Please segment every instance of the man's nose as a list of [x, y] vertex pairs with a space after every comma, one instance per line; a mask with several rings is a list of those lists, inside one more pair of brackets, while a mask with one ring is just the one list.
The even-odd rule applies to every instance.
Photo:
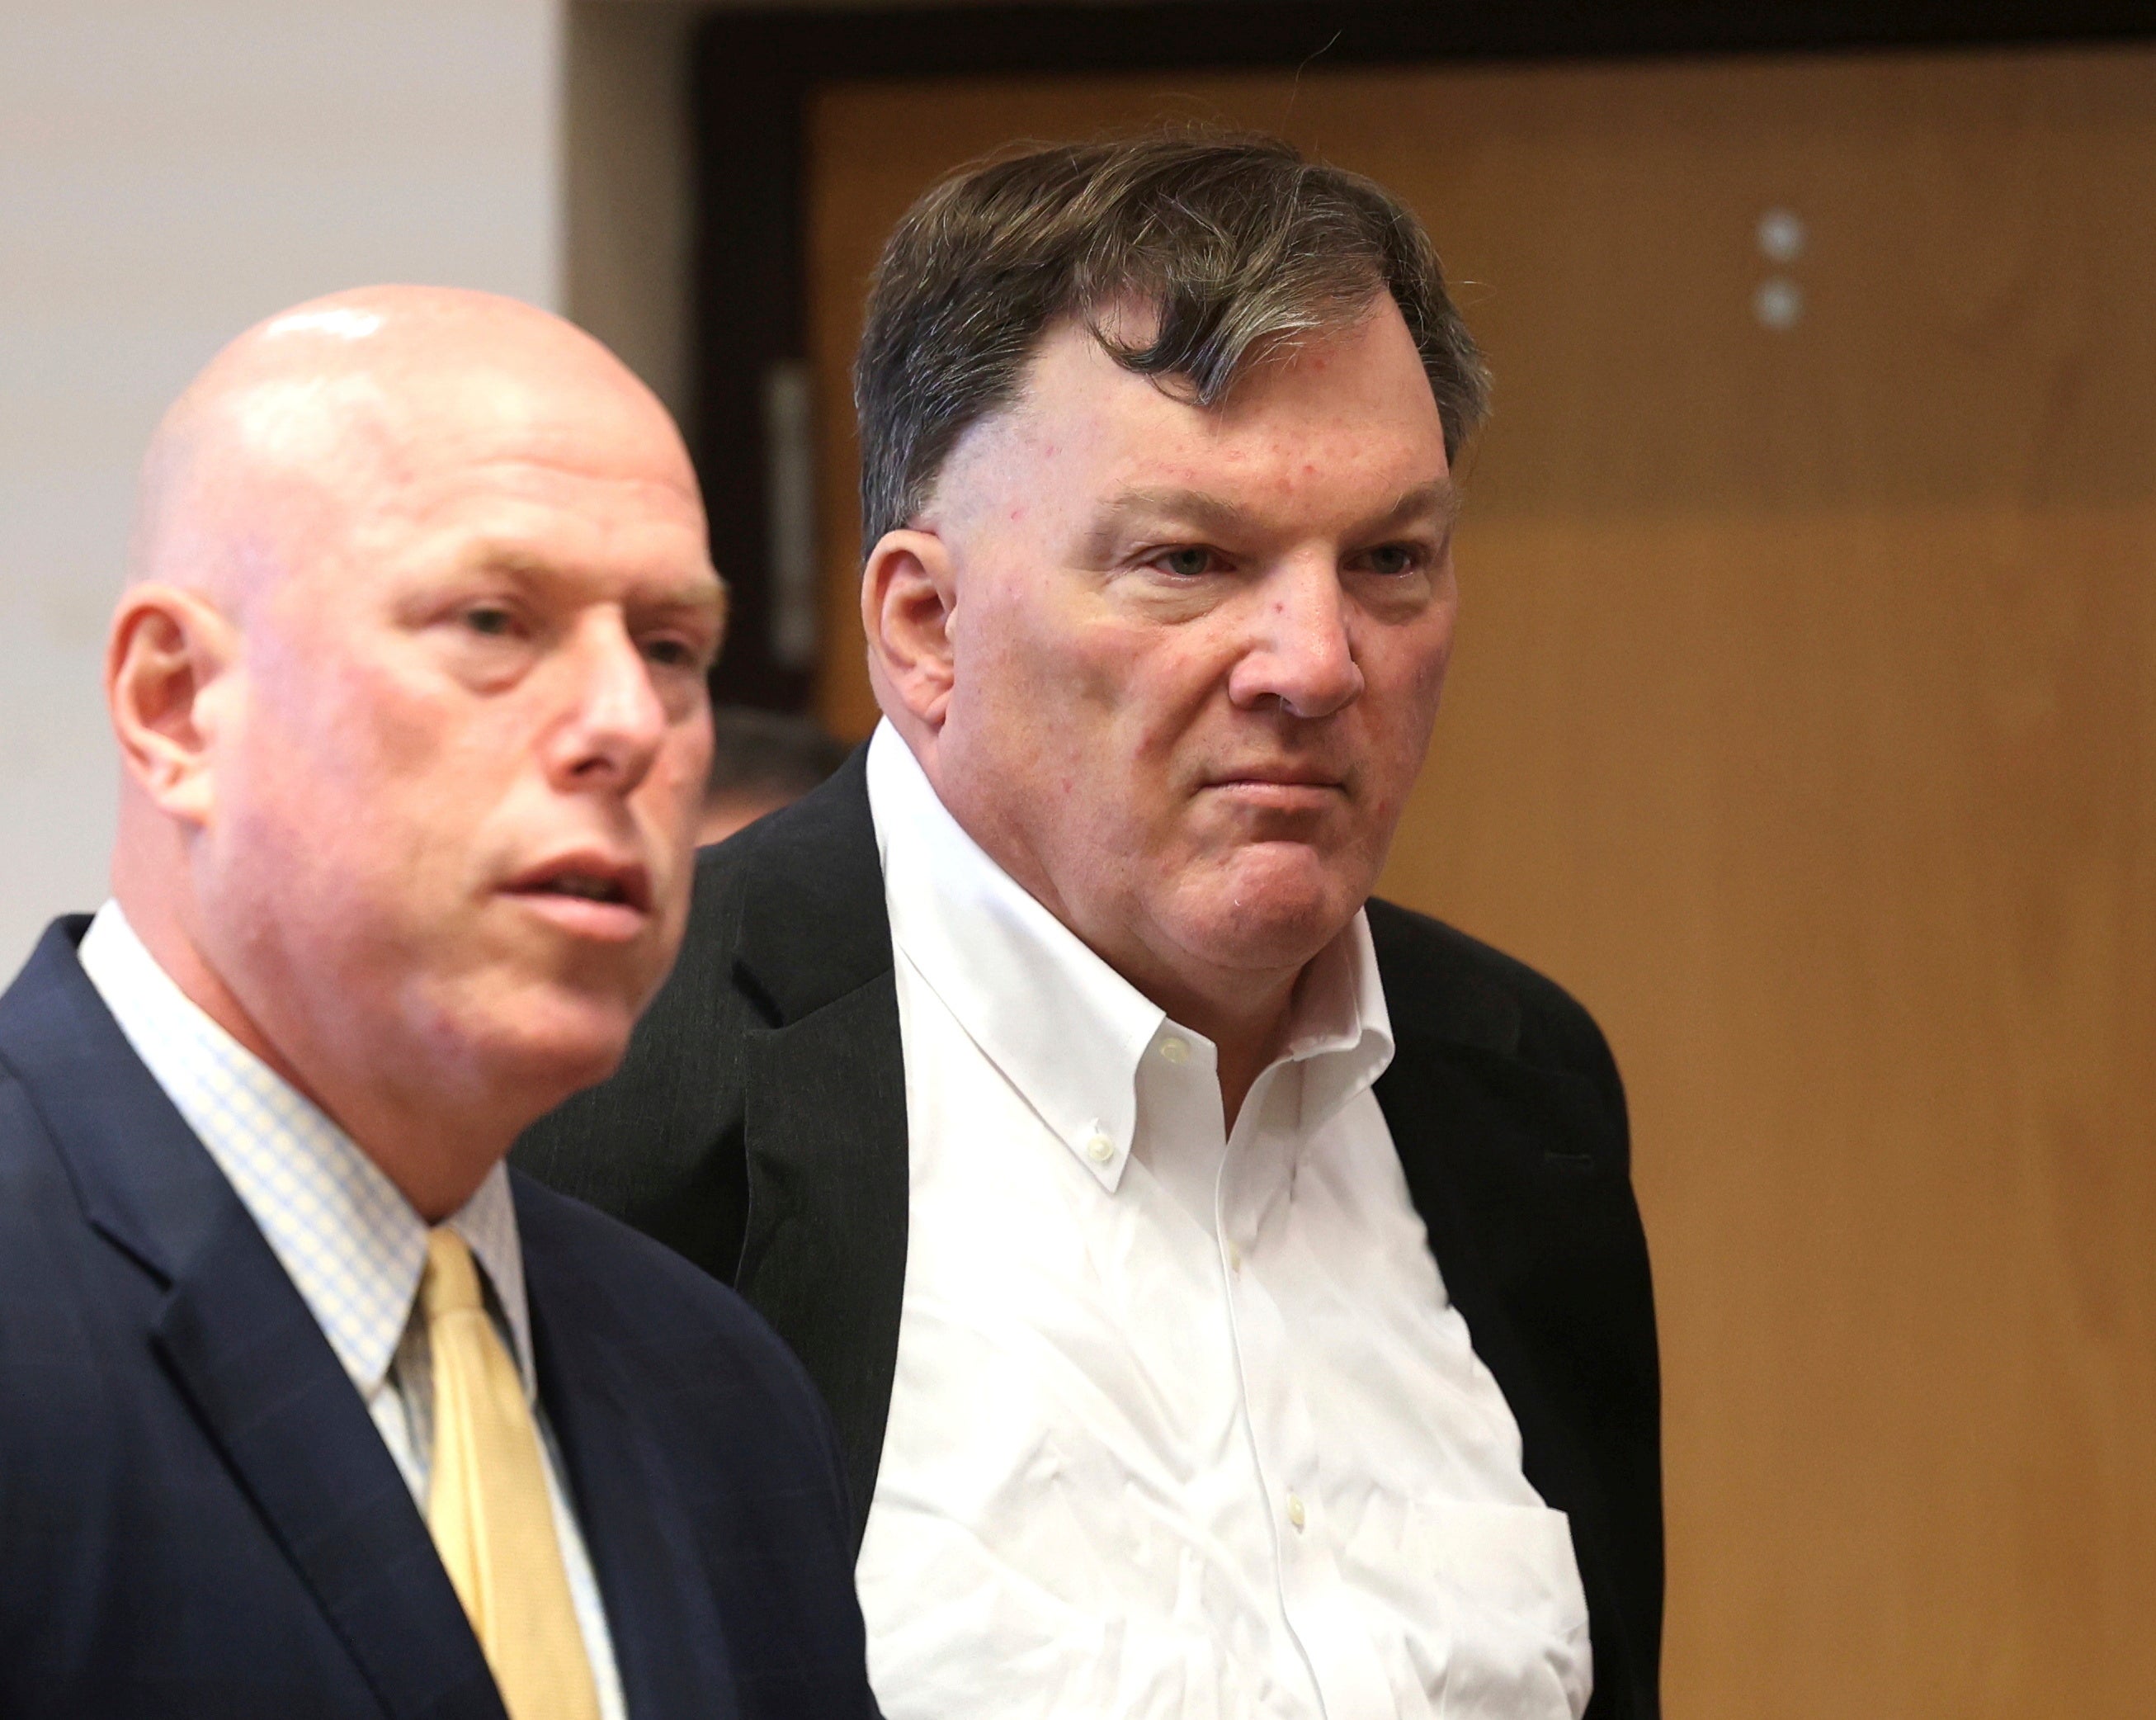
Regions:
[[1312, 561], [1280, 567], [1251, 593], [1257, 605], [1250, 645], [1230, 675], [1229, 692], [1235, 703], [1250, 708], [1273, 699], [1288, 713], [1303, 718], [1322, 718], [1353, 702], [1362, 693], [1365, 679], [1354, 656], [1346, 594], [1337, 573], [1330, 562]]
[[565, 641], [562, 669], [567, 707], [549, 739], [547, 764], [557, 786], [565, 790], [607, 789], [617, 793], [631, 792], [649, 773], [667, 729], [668, 717], [644, 656], [619, 615], [592, 616]]

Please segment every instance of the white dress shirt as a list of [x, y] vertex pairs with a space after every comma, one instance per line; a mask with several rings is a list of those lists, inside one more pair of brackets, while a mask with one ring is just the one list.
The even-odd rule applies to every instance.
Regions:
[[1225, 1130], [1213, 1044], [1166, 1017], [995, 865], [946, 811], [903, 741], [886, 724], [871, 742], [867, 776], [892, 930], [910, 1127], [910, 1232], [893, 1403], [858, 1571], [873, 1686], [890, 1720], [1577, 1720], [1591, 1688], [1587, 1616], [1567, 1524], [1526, 1481], [1516, 1421], [1446, 1296], [1373, 1091], [1394, 1048], [1366, 920], [1359, 914], [1298, 983], [1286, 1047]]
[[[425, 1320], [415, 1305], [425, 1262], [428, 1226], [380, 1169], [318, 1109], [234, 1039], [181, 991], [141, 943], [116, 903], [105, 904], [78, 947], [81, 965], [137, 1054], [230, 1182], [317, 1321], [359, 1394], [424, 1514], [434, 1448], [432, 1378]], [[592, 1666], [603, 1720], [624, 1720], [625, 1706], [598, 1583], [561, 1478], [561, 1462], [537, 1396], [516, 1210], [505, 1167], [497, 1165], [464, 1207], [446, 1221], [469, 1245], [538, 1423], [548, 1489], [577, 1618]]]

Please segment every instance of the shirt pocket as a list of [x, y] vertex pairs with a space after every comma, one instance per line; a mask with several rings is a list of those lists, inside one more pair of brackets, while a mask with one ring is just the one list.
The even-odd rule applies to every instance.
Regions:
[[1581, 1713], [1591, 1692], [1592, 1669], [1587, 1609], [1567, 1516], [1542, 1505], [1408, 1498], [1378, 1490], [1373, 1494], [1342, 1553], [1355, 1586], [1394, 1609], [1408, 1654], [1425, 1690], [1445, 1694], [1435, 1712], [1447, 1715]]

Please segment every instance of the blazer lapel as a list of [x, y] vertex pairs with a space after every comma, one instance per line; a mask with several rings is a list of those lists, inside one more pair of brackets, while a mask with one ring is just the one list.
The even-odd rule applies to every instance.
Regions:
[[1595, 1720], [1653, 1712], [1651, 1694], [1642, 1699], [1640, 1669], [1653, 1666], [1652, 1645], [1630, 1641], [1609, 1541], [1619, 1517], [1601, 1467], [1582, 1441], [1582, 1413], [1595, 1415], [1604, 1442], [1617, 1434], [1624, 1391], [1591, 1389], [1594, 1407], [1582, 1406], [1578, 1391], [1597, 1367], [1630, 1364], [1638, 1334], [1603, 1328], [1628, 1315], [1598, 1305], [1588, 1285], [1608, 1282], [1607, 1260], [1640, 1248], [1621, 1140], [1609, 1141], [1607, 1102], [1584, 1077], [1522, 1060], [1517, 1002], [1467, 975], [1401, 969], [1387, 915], [1373, 904], [1372, 922], [1399, 1048], [1376, 1092], [1448, 1294], [1468, 1326], [1476, 1353], [1495, 1377], [1520, 1429], [1526, 1476], [1548, 1504], [1568, 1513], [1594, 1633], [1595, 1693], [1588, 1712]]
[[[1486, 1053], [1403, 1034], [1392, 1069], [1379, 1082], [1378, 1096], [1447, 1291], [1469, 1327], [1476, 1352], [1497, 1379], [1521, 1428], [1527, 1477], [1551, 1503], [1560, 1505], [1588, 1476], [1560, 1420], [1549, 1412], [1518, 1302], [1532, 1262], [1517, 1258], [1523, 1249], [1539, 1249], [1537, 1184], [1548, 1176], [1544, 1149], [1483, 1096], [1481, 1077], [1496, 1062]], [[1507, 1073], [1514, 1079], [1535, 1073], [1513, 1063]]]
[[[1605, 1538], [1614, 1527], [1611, 1499], [1571, 1417], [1561, 1413], [1545, 1364], [1553, 1335], [1577, 1342], [1582, 1311], [1550, 1291], [1568, 1248], [1595, 1245], [1581, 1227], [1599, 1228], [1600, 1207], [1588, 1156], [1552, 1151], [1521, 1119], [1541, 1110], [1584, 1114], [1589, 1108], [1564, 1079], [1486, 1049], [1406, 1033], [1377, 1093], [1449, 1296], [1466, 1321], [1475, 1352], [1496, 1380], [1522, 1434], [1524, 1473], [1547, 1504], [1567, 1513], [1594, 1630], [1595, 1688], [1588, 1720], [1649, 1713], [1635, 1694], [1642, 1656], [1631, 1640]], [[1492, 1092], [1505, 1094], [1509, 1104], [1491, 1104]]]
[[874, 1490], [895, 1373], [906, 1259], [909, 1192], [905, 1072], [880, 864], [868, 799], [864, 748], [822, 789], [773, 819], [746, 879], [736, 981], [759, 1004], [769, 1024], [746, 1034], [743, 1127], [750, 1208], [737, 1286], [788, 1341], [822, 1391], [839, 1433], [859, 1540]]
[[235, 1476], [390, 1716], [504, 1720], [495, 1687], [406, 1485], [328, 1341], [235, 1192], [132, 1051], [78, 963], [73, 948], [87, 921], [55, 925], [0, 1008], [0, 1052], [23, 1078], [74, 1176], [91, 1223], [165, 1287], [148, 1334]]
[[206, 1229], [204, 1247], [182, 1266], [153, 1330], [153, 1338], [261, 1513], [392, 1716], [503, 1716], [495, 1684], [403, 1479], [319, 1327], [235, 1196]]
[[896, 1361], [907, 1241], [908, 1189], [905, 1080], [891, 975], [880, 979], [790, 1026], [750, 1033], [747, 1048], [745, 1132], [751, 1200], [741, 1288], [799, 1357], [822, 1392], [839, 1432], [859, 1541], [880, 1463]]

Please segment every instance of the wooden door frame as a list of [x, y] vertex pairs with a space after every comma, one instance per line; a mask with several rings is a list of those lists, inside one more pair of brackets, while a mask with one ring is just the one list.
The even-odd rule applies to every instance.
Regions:
[[715, 11], [696, 27], [690, 56], [695, 214], [689, 433], [733, 605], [726, 651], [712, 678], [716, 697], [780, 710], [806, 709], [814, 693], [814, 671], [782, 665], [772, 649], [764, 386], [773, 367], [807, 358], [804, 125], [817, 88], [839, 80], [1055, 74], [1281, 70], [1299, 67], [1777, 54], [2127, 42], [2156, 38], [2146, 0], [1782, 0], [1754, 8], [1710, 0], [1614, 5], [1601, 0], [1168, 0], [1168, 3], [972, 5], [873, 10]]

